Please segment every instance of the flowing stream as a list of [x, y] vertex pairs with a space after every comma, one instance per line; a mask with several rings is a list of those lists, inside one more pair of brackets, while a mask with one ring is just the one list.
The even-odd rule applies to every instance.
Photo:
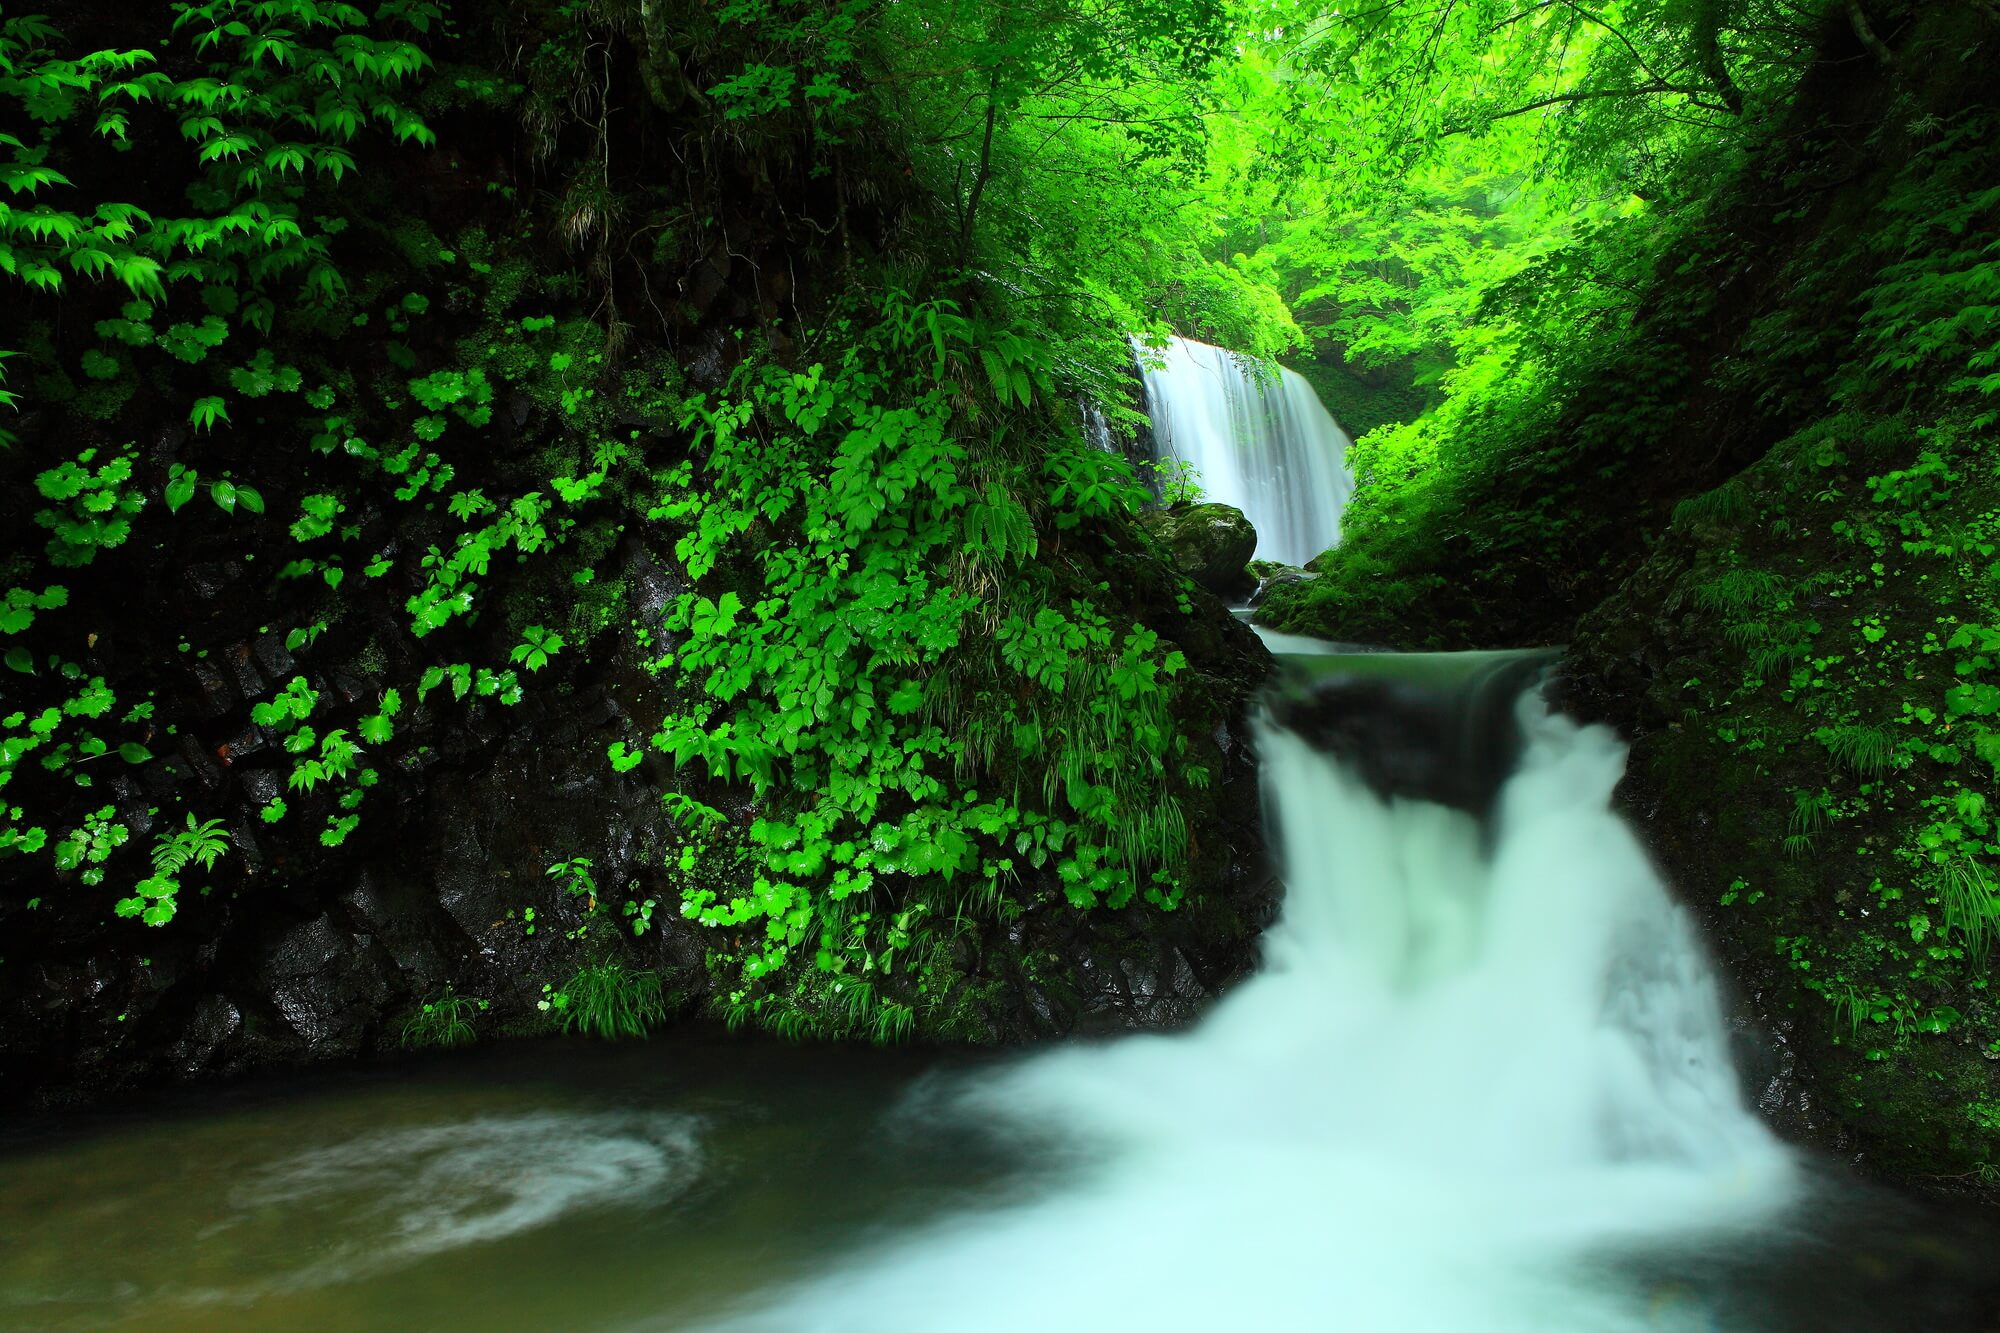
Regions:
[[[1257, 557], [1300, 566], [1338, 543], [1341, 514], [1353, 487], [1345, 458], [1350, 441], [1303, 378], [1287, 368], [1259, 365], [1231, 351], [1175, 336], [1158, 356], [1163, 365], [1144, 369], [1145, 389], [1158, 452], [1192, 466], [1204, 497], [1242, 509], [1258, 533]], [[1155, 357], [1141, 348], [1142, 363]]]
[[1992, 1328], [2000, 1237], [1986, 1219], [1948, 1215], [1865, 1189], [1779, 1143], [1744, 1103], [1716, 982], [1693, 929], [1608, 803], [1625, 754], [1614, 735], [1552, 715], [1529, 687], [1537, 664], [1517, 654], [1320, 657], [1275, 699], [1261, 733], [1267, 804], [1288, 890], [1261, 969], [1192, 1029], [984, 1058], [679, 1037], [619, 1048], [530, 1043], [321, 1077], [196, 1093], [63, 1126], [17, 1125], [0, 1145], [0, 1328], [888, 1331], [1339, 1330], [1343, 1333], [1965, 1333]]

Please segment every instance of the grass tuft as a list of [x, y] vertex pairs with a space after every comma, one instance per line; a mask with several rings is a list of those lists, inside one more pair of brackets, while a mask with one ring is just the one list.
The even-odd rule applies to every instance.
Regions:
[[455, 995], [448, 986], [443, 995], [422, 1005], [404, 1024], [401, 1034], [401, 1044], [407, 1048], [448, 1048], [471, 1044], [477, 1037], [472, 1021], [485, 1006], [485, 1002], [470, 997]]
[[631, 970], [617, 960], [583, 966], [558, 992], [554, 1011], [564, 1033], [577, 1032], [610, 1040], [644, 1036], [668, 1016], [660, 978], [656, 972]]
[[1896, 766], [1900, 753], [1899, 738], [1885, 728], [1870, 725], [1850, 724], [1832, 728], [1821, 728], [1814, 734], [1836, 762], [1863, 777], [1879, 776]]

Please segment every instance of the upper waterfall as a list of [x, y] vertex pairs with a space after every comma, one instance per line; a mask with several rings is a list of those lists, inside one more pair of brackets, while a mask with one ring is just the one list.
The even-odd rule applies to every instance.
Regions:
[[[1339, 542], [1341, 515], [1353, 488], [1345, 457], [1350, 441], [1302, 375], [1279, 366], [1260, 374], [1255, 361], [1206, 343], [1175, 337], [1159, 355], [1164, 365], [1144, 370], [1145, 389], [1159, 453], [1191, 464], [1206, 497], [1241, 509], [1258, 531], [1257, 557], [1301, 565]], [[1142, 363], [1154, 359], [1142, 350]]]

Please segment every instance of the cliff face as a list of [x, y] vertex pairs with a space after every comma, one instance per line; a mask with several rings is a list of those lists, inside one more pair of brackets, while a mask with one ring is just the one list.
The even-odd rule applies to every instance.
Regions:
[[[588, 1025], [588, 997], [611, 985], [650, 1023], [703, 1008], [796, 1033], [1006, 1041], [1087, 1026], [1177, 1023], [1252, 962], [1256, 932], [1272, 911], [1244, 713], [1269, 659], [1222, 605], [1169, 570], [1123, 511], [1077, 512], [1042, 469], [1073, 437], [1073, 396], [1024, 385], [1001, 401], [964, 369], [897, 400], [933, 355], [888, 357], [869, 411], [947, 420], [947, 444], [1003, 419], [976, 475], [937, 500], [889, 477], [846, 553], [800, 578], [860, 632], [901, 613], [929, 636], [831, 682], [862, 647], [774, 653], [746, 676], [824, 656], [829, 682], [808, 709], [826, 764], [809, 783], [754, 785], [775, 744], [742, 763], [676, 762], [664, 733], [720, 745], [742, 700], [675, 658], [733, 597], [747, 621], [778, 605], [763, 578], [815, 538], [797, 506], [830, 492], [835, 460], [806, 457], [810, 434], [731, 395], [855, 355], [888, 292], [930, 318], [986, 300], [976, 284], [940, 285], [965, 237], [928, 221], [934, 210], [878, 135], [826, 136], [808, 114], [728, 115], [700, 92], [771, 53], [703, 7], [605, 3], [519, 3], [446, 27], [347, 34], [346, 52], [433, 49], [442, 68], [393, 88], [393, 132], [359, 135], [321, 175], [219, 178], [168, 150], [126, 157], [72, 135], [55, 145], [75, 190], [157, 212], [230, 207], [217, 235], [297, 219], [303, 252], [176, 277], [158, 301], [106, 279], [7, 302], [0, 324], [16, 445], [0, 457], [8, 668], [0, 677], [7, 804], [0, 811], [0, 1098], [72, 1102], [112, 1089], [431, 1041]], [[1079, 848], [1102, 783], [1136, 780], [1107, 753], [1054, 786], [1022, 778], [1056, 714], [1154, 705], [1153, 741], [1177, 763], [1143, 775], [1163, 828], [1143, 856], [1161, 907], [1117, 897], [1112, 852]], [[1088, 681], [1026, 677], [972, 632], [1008, 588], [1101, 630]], [[697, 427], [724, 406], [799, 471], [728, 535], [727, 557], [691, 570], [690, 543], [723, 527], [717, 439]], [[740, 963], [767, 931], [731, 902], [770, 890], [781, 849], [805, 918], [769, 923], [799, 936], [788, 974], [745, 978]], [[881, 587], [918, 521], [966, 525], [971, 502], [1007, 532]], [[873, 755], [933, 770], [844, 824], [838, 789]], [[88, 48], [157, 45], [154, 15], [93, 5], [69, 34]], [[883, 849], [931, 816], [961, 871]], [[248, 55], [215, 77], [246, 81], [283, 116], [284, 71]], [[803, 811], [826, 820], [823, 845], [774, 849], [757, 838]], [[174, 46], [160, 86], [206, 97], [202, 61]], [[998, 791], [1036, 832], [1002, 869]], [[874, 874], [872, 891], [845, 899], [821, 882], [829, 858]], [[881, 719], [956, 719], [907, 749]]]
[[1808, 1093], [1789, 1097], [1795, 1129], [1855, 1148], [1884, 1172], [1989, 1184], [2000, 1161], [2000, 1017], [1991, 1000], [2000, 898], [1995, 824], [1995, 626], [2000, 620], [1993, 367], [2000, 346], [1996, 105], [1980, 70], [2000, 43], [2000, 19], [1987, 6], [1872, 6], [1866, 31], [1837, 13], [1793, 104], [1716, 191], [1702, 224], [1673, 243], [1641, 298], [1630, 328], [1574, 359], [1542, 429], [1497, 437], [1479, 466], [1441, 479], [1406, 525], [1358, 531], [1318, 580], [1273, 591], [1259, 618], [1289, 630], [1414, 647], [1569, 643], [1564, 688], [1572, 708], [1617, 723], [1636, 740], [1623, 793]]

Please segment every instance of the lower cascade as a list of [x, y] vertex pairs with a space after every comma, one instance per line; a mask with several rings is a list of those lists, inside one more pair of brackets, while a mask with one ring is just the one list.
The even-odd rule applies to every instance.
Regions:
[[1136, 1036], [1042, 1054], [949, 1091], [943, 1114], [1063, 1144], [1072, 1167], [1063, 1183], [1029, 1201], [961, 1216], [898, 1239], [726, 1327], [758, 1330], [1339, 1329], [1383, 1333], [1479, 1333], [1738, 1328], [1682, 1289], [1638, 1276], [1663, 1249], [1722, 1244], [1764, 1228], [1800, 1190], [1797, 1162], [1746, 1106], [1732, 1068], [1717, 986], [1694, 929], [1609, 803], [1626, 751], [1613, 733], [1553, 715], [1532, 690], [1510, 703], [1521, 745], [1486, 819], [1429, 800], [1377, 796], [1349, 765], [1271, 721], [1258, 737], [1287, 894], [1260, 972], [1184, 1035]]
[[1015, 1058], [710, 1039], [615, 1047], [515, 1046], [303, 1085], [250, 1086], [26, 1143], [0, 1136], [0, 1326], [10, 1330], [404, 1328], [641, 1333], [1020, 1333], [1985, 1333], [1994, 1309], [1991, 1221], [1913, 1208], [1782, 1144], [1748, 1108], [1729, 1059], [1730, 1029], [1697, 934], [1609, 803], [1626, 751], [1613, 733], [1553, 714], [1535, 688], [1538, 654], [1336, 654], [1281, 639], [1291, 670], [1258, 724], [1266, 814], [1287, 892], [1259, 969], [1188, 1031], [1072, 1042]]
[[[1258, 375], [1253, 361], [1209, 344], [1174, 336], [1158, 356], [1163, 365], [1145, 370], [1145, 390], [1159, 454], [1189, 464], [1205, 497], [1241, 509], [1259, 534], [1256, 557], [1300, 566], [1339, 542], [1341, 514], [1354, 487], [1344, 458], [1350, 441], [1301, 375], [1280, 366]], [[1141, 348], [1142, 361], [1155, 357]]]

